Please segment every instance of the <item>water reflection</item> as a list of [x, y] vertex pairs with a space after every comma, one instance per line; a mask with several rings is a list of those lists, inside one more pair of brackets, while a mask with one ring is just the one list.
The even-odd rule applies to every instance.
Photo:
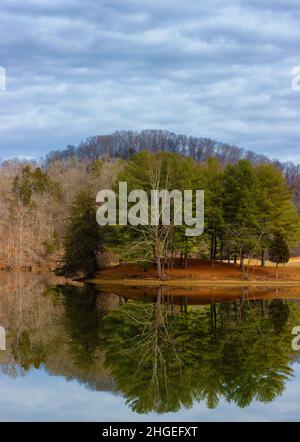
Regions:
[[143, 413], [154, 411], [160, 413], [178, 410], [182, 407], [191, 407], [194, 401], [205, 401], [209, 408], [216, 407], [221, 397], [241, 407], [246, 407], [254, 400], [269, 402], [284, 391], [285, 382], [292, 376], [293, 370], [289, 365], [293, 358], [291, 350], [291, 326], [299, 315], [298, 305], [277, 300], [267, 301], [229, 302], [216, 305], [212, 304], [197, 311], [190, 310], [183, 314], [174, 313], [170, 304], [160, 301], [152, 306], [135, 303], [128, 303], [106, 317], [103, 324], [104, 346], [106, 353], [106, 361], [117, 381], [117, 387], [126, 395], [129, 404], [136, 412]]
[[87, 388], [99, 391], [110, 391], [124, 395], [130, 408], [138, 413], [179, 411], [182, 407], [189, 408], [197, 401], [204, 401], [209, 408], [217, 407], [221, 398], [241, 408], [248, 406], [255, 400], [264, 403], [270, 402], [283, 393], [287, 381], [293, 377], [293, 364], [297, 358], [297, 353], [291, 350], [292, 327], [300, 324], [300, 303], [290, 300], [297, 296], [296, 292], [251, 289], [245, 288], [230, 290], [201, 289], [198, 294], [187, 290], [179, 293], [174, 289], [136, 289], [132, 288], [97, 290], [90, 286], [77, 286], [57, 284], [41, 275], [30, 276], [9, 274], [0, 288], [0, 325], [6, 328], [7, 336], [7, 350], [0, 353], [0, 370], [12, 377], [22, 376], [34, 369], [43, 369], [52, 375], [62, 375], [67, 379], [76, 379]]

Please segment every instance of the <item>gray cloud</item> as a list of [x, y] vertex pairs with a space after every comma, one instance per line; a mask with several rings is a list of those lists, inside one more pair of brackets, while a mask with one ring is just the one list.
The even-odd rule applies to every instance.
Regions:
[[299, 44], [300, 34], [300, 8], [297, 0], [263, 1], [214, 0], [208, 3], [191, 0], [176, 4], [172, 1], [104, 0], [100, 1], [58, 0], [2, 0], [2, 11], [0, 17], [0, 65], [7, 69], [7, 92], [0, 92], [0, 158], [15, 155], [41, 155], [51, 149], [78, 142], [90, 135], [110, 132], [116, 129], [162, 128], [191, 135], [209, 137], [284, 159], [293, 159], [300, 162], [299, 143], [300, 135], [299, 114], [300, 93], [291, 89], [291, 68], [300, 64]]

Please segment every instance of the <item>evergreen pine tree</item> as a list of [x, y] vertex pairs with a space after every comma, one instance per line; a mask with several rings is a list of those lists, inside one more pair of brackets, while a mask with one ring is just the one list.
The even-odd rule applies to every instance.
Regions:
[[83, 274], [85, 276], [91, 275], [97, 268], [97, 256], [101, 246], [101, 232], [96, 220], [96, 209], [95, 200], [90, 189], [85, 189], [78, 193], [71, 208], [69, 218], [68, 218], [64, 243], [65, 252], [64, 257], [64, 264], [62, 272], [67, 275]]
[[283, 264], [288, 262], [290, 257], [289, 248], [282, 234], [280, 233], [275, 233], [274, 237], [270, 245], [269, 250], [269, 255], [270, 261], [276, 263], [276, 278], [278, 278], [278, 267], [280, 263]]

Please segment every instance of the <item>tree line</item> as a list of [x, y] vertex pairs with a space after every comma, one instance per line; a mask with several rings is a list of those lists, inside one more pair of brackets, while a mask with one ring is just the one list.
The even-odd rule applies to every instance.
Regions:
[[101, 157], [118, 158], [128, 160], [136, 153], [143, 151], [157, 152], [159, 151], [177, 153], [183, 156], [192, 158], [198, 162], [206, 161], [211, 157], [217, 158], [222, 164], [235, 163], [242, 159], [250, 160], [255, 166], [262, 163], [273, 164], [283, 173], [288, 185], [293, 189], [295, 202], [300, 206], [300, 165], [290, 162], [283, 162], [272, 159], [268, 156], [227, 143], [220, 142], [209, 138], [195, 137], [178, 134], [164, 130], [145, 130], [141, 131], [117, 131], [108, 135], [91, 136], [77, 146], [71, 145], [62, 150], [56, 150], [49, 153], [45, 158], [43, 162], [46, 167], [59, 160], [87, 161], [92, 162]]
[[[152, 152], [147, 149], [134, 153], [139, 149], [133, 148], [128, 159], [106, 156], [92, 144], [90, 157], [77, 157], [78, 149], [69, 149], [73, 155], [57, 157], [52, 154], [42, 163], [12, 160], [0, 164], [0, 203], [1, 213], [0, 236], [2, 247], [0, 253], [0, 267], [10, 269], [53, 269], [58, 267], [67, 274], [89, 274], [110, 262], [138, 262], [145, 268], [155, 263], [159, 277], [163, 278], [167, 269], [173, 267], [177, 259], [183, 267], [187, 267], [189, 257], [199, 257], [210, 261], [212, 266], [217, 259], [238, 262], [246, 279], [249, 272], [249, 261], [259, 258], [263, 266], [267, 256], [277, 263], [286, 262], [289, 257], [289, 249], [298, 245], [300, 240], [299, 219], [294, 187], [289, 184], [281, 167], [263, 159], [255, 161], [248, 159], [229, 158], [225, 161], [214, 155], [215, 150], [209, 151], [212, 155], [201, 161], [182, 153], [168, 151], [168, 144], [160, 151], [166, 133], [147, 131], [142, 133], [146, 141], [140, 148], [151, 142], [155, 144]], [[125, 226], [108, 227], [100, 228], [96, 223], [96, 193], [102, 189], [117, 189], [118, 181], [127, 181], [129, 192], [134, 189], [143, 189], [149, 194], [153, 188], [172, 190], [205, 190], [205, 233], [200, 237], [185, 237], [185, 226], [157, 226], [153, 228]], [[124, 142], [124, 133], [119, 133], [118, 140]], [[83, 228], [83, 219], [92, 220]], [[127, 143], [134, 143], [127, 132]], [[168, 133], [175, 144], [176, 136]], [[178, 149], [185, 141], [177, 142]]]
[[[222, 165], [215, 157], [199, 164], [192, 159], [168, 152], [141, 152], [134, 155], [130, 161], [124, 162], [112, 187], [117, 193], [120, 180], [127, 182], [128, 192], [135, 189], [142, 189], [150, 196], [151, 190], [196, 190], [203, 189], [205, 193], [205, 224], [204, 235], [197, 237], [185, 237], [186, 225], [178, 226], [174, 224], [174, 212], [170, 225], [163, 225], [160, 218], [158, 225], [114, 226], [99, 227], [96, 222], [94, 201], [92, 193], [80, 193], [79, 198], [73, 207], [67, 228], [65, 261], [71, 263], [70, 256], [79, 256], [78, 267], [82, 256], [82, 269], [87, 259], [94, 263], [90, 270], [95, 271], [99, 244], [117, 256], [120, 262], [137, 262], [144, 267], [156, 263], [158, 278], [164, 278], [166, 269], [174, 266], [175, 259], [179, 257], [181, 265], [188, 267], [188, 257], [195, 256], [210, 260], [212, 267], [216, 260], [239, 261], [244, 277], [248, 278], [251, 260], [260, 258], [261, 266], [265, 264], [266, 254], [277, 264], [287, 262], [289, 258], [289, 248], [298, 244], [300, 239], [300, 220], [298, 211], [293, 201], [293, 195], [286, 183], [281, 171], [271, 164], [254, 165], [248, 160], [241, 160], [234, 164]], [[80, 230], [81, 222], [88, 216], [95, 220]], [[86, 248], [86, 258], [81, 252], [87, 243], [91, 246]], [[77, 233], [79, 228], [81, 233], [85, 232], [86, 240]]]

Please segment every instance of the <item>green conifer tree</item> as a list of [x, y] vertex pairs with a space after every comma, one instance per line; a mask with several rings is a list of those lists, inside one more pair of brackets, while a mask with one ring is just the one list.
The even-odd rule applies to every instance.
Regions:
[[97, 268], [97, 257], [102, 245], [101, 234], [100, 228], [96, 220], [96, 209], [95, 200], [90, 189], [86, 189], [79, 192], [75, 198], [67, 223], [66, 232], [64, 242], [65, 253], [63, 258], [64, 264], [62, 273], [70, 276], [80, 274], [87, 276], [91, 275]]
[[278, 278], [278, 270], [279, 264], [283, 264], [288, 262], [290, 257], [289, 249], [287, 244], [282, 234], [278, 232], [279, 233], [275, 233], [273, 240], [270, 245], [269, 250], [269, 257], [272, 262], [276, 263], [276, 278]]

